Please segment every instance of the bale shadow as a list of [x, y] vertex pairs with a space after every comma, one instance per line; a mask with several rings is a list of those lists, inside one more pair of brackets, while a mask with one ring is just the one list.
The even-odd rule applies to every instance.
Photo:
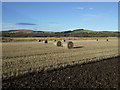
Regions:
[[73, 49], [79, 48], [83, 48], [83, 46], [77, 46], [73, 47]]

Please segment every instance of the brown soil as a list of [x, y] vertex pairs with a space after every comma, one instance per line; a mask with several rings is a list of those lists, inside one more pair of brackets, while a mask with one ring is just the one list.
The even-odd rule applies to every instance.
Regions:
[[115, 57], [117, 58], [112, 58], [100, 61], [101, 62], [97, 62], [85, 64], [72, 66], [67, 66], [69, 67], [54, 70], [43, 72], [37, 72], [31, 73], [21, 76], [17, 77], [13, 77], [8, 80], [3, 80], [2, 84], [3, 88], [3, 89], [17, 88], [57, 88], [55, 87], [60, 88], [119, 88], [120, 86], [120, 81], [118, 79], [119, 75], [118, 70], [120, 70], [119, 64], [118, 61], [120, 58], [120, 57]]

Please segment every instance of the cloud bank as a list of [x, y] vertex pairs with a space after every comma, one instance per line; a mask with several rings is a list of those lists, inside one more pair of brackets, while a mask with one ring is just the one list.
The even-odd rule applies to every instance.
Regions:
[[37, 24], [29, 23], [16, 23], [16, 25], [35, 25]]

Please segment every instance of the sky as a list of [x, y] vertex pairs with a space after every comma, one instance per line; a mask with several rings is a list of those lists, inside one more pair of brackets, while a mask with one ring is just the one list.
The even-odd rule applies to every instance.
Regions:
[[0, 0], [3, 2], [119, 2], [119, 0]]
[[98, 31], [118, 31], [118, 2], [2, 2], [2, 29], [3, 31], [7, 30], [26, 29], [34, 30], [39, 31], [64, 31], [78, 29], [84, 29]]

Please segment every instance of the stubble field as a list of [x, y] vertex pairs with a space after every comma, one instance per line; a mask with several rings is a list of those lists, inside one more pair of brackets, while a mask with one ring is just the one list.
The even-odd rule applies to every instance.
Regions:
[[62, 68], [46, 71], [36, 72], [28, 73], [24, 75], [22, 75], [18, 77], [12, 77], [7, 80], [3, 80], [3, 89], [18, 89], [27, 88], [34, 89], [38, 88], [43, 89], [61, 88], [70, 89], [74, 88], [76, 89], [92, 88], [99, 89], [97, 88], [108, 90], [119, 90], [120, 87], [119, 74], [120, 76], [119, 71], [120, 73], [119, 61], [120, 57], [113, 57], [115, 58], [104, 59], [100, 61], [96, 62], [92, 62], [90, 63], [71, 66], [68, 66], [64, 68]]
[[2, 43], [2, 67], [3, 73], [2, 71], [3, 79], [7, 79], [11, 77], [16, 77], [27, 73], [44, 71], [49, 70], [56, 68], [67, 67], [65, 66], [71, 65], [80, 64], [84, 63], [97, 61], [108, 58], [118, 56], [118, 39], [116, 38], [112, 38], [114, 39], [109, 39], [109, 41], [106, 41], [106, 39], [100, 39], [99, 41], [93, 40], [69, 40], [74, 42], [74, 46], [72, 49], [68, 49], [64, 47], [58, 47], [54, 45], [54, 41], [47, 41], [49, 42], [45, 44], [44, 42], [33, 41], [29, 42], [10, 42]]

